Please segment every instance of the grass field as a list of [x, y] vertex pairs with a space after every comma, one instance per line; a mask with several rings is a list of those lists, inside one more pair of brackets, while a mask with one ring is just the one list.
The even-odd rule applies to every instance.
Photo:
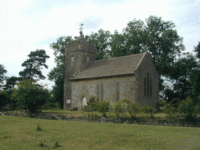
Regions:
[[[139, 150], [146, 149], [164, 149], [168, 150], [173, 149], [189, 149], [196, 150], [200, 149], [200, 128], [184, 127], [174, 127], [158, 126], [142, 125], [120, 124], [108, 124], [78, 121], [68, 121], [46, 120], [39, 119], [18, 117], [8, 116], [0, 116], [0, 149], [5, 150], [34, 150], [53, 149], [56, 142], [61, 146], [55, 149], [86, 149], [123, 149], [121, 150], [135, 149]], [[42, 131], [36, 131], [38, 123], [42, 129]], [[38, 146], [42, 143], [46, 146], [44, 147]]]

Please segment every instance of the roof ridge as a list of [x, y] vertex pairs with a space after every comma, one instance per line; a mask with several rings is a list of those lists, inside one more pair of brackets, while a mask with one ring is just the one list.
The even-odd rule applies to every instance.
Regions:
[[125, 57], [129, 57], [135, 55], [133, 56], [137, 55], [141, 55], [146, 53], [148, 52], [144, 52], [142, 53], [132, 54], [123, 56], [115, 57], [104, 59], [103, 59], [92, 61], [89, 63], [100, 61], [102, 61], [114, 59]]

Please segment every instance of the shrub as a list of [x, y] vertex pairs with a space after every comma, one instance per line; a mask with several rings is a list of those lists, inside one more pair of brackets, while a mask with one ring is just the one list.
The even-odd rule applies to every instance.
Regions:
[[138, 103], [134, 103], [132, 104], [131, 104], [127, 106], [127, 110], [129, 113], [131, 117], [136, 117], [136, 114], [140, 113], [140, 107]]
[[121, 113], [123, 112], [123, 106], [122, 102], [116, 102], [114, 105], [114, 110], [116, 114], [116, 118], [117, 116], [119, 118]]
[[41, 87], [35, 84], [34, 85], [32, 80], [27, 80], [25, 81], [21, 81], [18, 85], [18, 89], [14, 89], [14, 91], [12, 95], [12, 98], [17, 100], [18, 106], [23, 106], [31, 112], [34, 112], [42, 108], [40, 107], [45, 104], [48, 100], [50, 98], [50, 94], [49, 94], [48, 90], [44, 89]]
[[153, 106], [143, 105], [145, 106], [141, 106], [140, 109], [142, 114], [146, 114], [147, 116], [150, 115], [150, 117], [153, 117], [154, 113], [154, 108], [155, 110], [154, 106]]
[[1, 110], [5, 109], [6, 105], [10, 102], [10, 99], [7, 92], [5, 91], [1, 91], [0, 89], [0, 110]]
[[166, 113], [166, 117], [170, 120], [175, 118], [175, 115], [177, 111], [175, 107], [171, 104], [169, 103], [170, 104], [166, 104], [164, 108], [164, 112]]
[[197, 105], [195, 106], [192, 101], [191, 97], [189, 97], [185, 100], [181, 101], [181, 102], [178, 108], [180, 114], [183, 114], [185, 119], [187, 119], [192, 118], [197, 116], [198, 112], [199, 105]]
[[106, 113], [108, 112], [110, 107], [110, 103], [108, 101], [102, 100], [104, 101], [98, 101], [96, 105], [96, 109], [100, 112], [101, 112], [103, 117], [106, 117]]
[[42, 130], [39, 124], [37, 126], [37, 131], [42, 131]]

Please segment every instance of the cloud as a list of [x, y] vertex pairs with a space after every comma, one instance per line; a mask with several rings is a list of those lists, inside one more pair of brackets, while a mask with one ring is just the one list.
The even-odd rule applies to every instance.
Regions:
[[83, 28], [89, 30], [91, 30], [98, 29], [101, 24], [102, 24], [103, 20], [103, 19], [97, 16], [92, 16], [84, 18], [82, 22], [80, 22], [84, 24]]

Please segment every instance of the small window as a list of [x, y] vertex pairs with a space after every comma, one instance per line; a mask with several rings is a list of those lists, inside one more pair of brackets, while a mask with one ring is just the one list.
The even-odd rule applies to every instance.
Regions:
[[103, 99], [103, 95], [104, 93], [103, 88], [103, 84], [101, 84], [101, 102]]
[[149, 75], [149, 73], [147, 73], [147, 75], [144, 79], [144, 96], [152, 96], [152, 80]]
[[87, 55], [87, 61], [89, 61], [89, 55]]
[[74, 61], [74, 58], [72, 54], [71, 57], [71, 61]]
[[144, 79], [144, 96], [146, 96], [146, 76]]
[[119, 101], [119, 83], [117, 83], [116, 86], [116, 101]]
[[152, 79], [150, 77], [150, 96], [152, 96]]
[[149, 73], [147, 73], [147, 96], [149, 96]]
[[99, 83], [97, 86], [97, 100], [99, 100]]

